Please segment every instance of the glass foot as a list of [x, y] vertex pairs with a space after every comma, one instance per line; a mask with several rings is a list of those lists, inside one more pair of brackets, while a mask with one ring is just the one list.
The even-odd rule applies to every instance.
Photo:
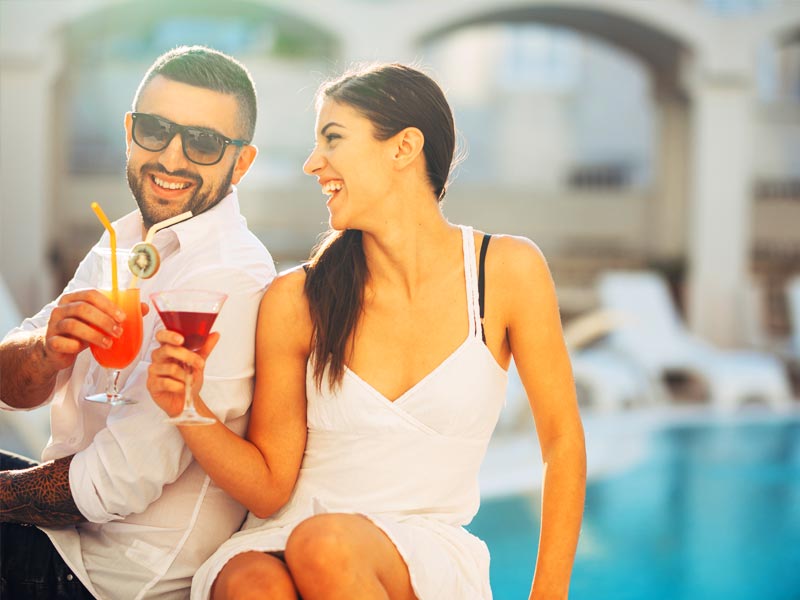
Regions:
[[84, 397], [85, 400], [101, 404], [105, 404], [113, 406], [132, 404], [136, 404], [137, 400], [117, 394], [110, 394], [103, 392]]
[[217, 421], [212, 418], [202, 416], [197, 411], [184, 410], [182, 413], [175, 417], [167, 419], [168, 422], [178, 425], [209, 425], [213, 424]]

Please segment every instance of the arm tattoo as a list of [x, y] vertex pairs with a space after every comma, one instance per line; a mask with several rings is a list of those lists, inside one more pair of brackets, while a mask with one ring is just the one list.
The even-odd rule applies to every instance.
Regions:
[[65, 457], [26, 469], [9, 471], [0, 471], [0, 522], [12, 522], [54, 527], [70, 525], [86, 521], [85, 517], [79, 511], [72, 497], [69, 482], [69, 469], [73, 455]]

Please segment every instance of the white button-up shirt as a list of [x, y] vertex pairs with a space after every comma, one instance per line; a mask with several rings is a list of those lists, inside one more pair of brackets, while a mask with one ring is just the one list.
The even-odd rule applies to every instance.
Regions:
[[[74, 502], [89, 522], [66, 528], [42, 528], [77, 576], [100, 599], [187, 598], [192, 576], [201, 563], [240, 526], [246, 510], [215, 485], [195, 461], [175, 425], [166, 422], [166, 414], [149, 398], [146, 381], [151, 352], [158, 347], [154, 334], [164, 326], [152, 304], [143, 324], [143, 341], [138, 357], [120, 375], [121, 392], [138, 400], [136, 404], [112, 407], [82, 400], [88, 394], [105, 390], [106, 375], [87, 349], [78, 356], [72, 368], [60, 371], [51, 399], [51, 438], [41, 457], [46, 461], [74, 454], [69, 475]], [[141, 300], [148, 303], [150, 293], [172, 288], [211, 289], [229, 294], [213, 328], [222, 336], [207, 362], [202, 397], [211, 410], [233, 431], [244, 436], [253, 391], [255, 326], [260, 298], [276, 272], [268, 251], [247, 228], [234, 190], [209, 211], [156, 233], [153, 241], [161, 257], [161, 266], [153, 278], [140, 281]], [[110, 246], [107, 232], [82, 262], [64, 292], [99, 286], [96, 249]], [[142, 219], [137, 210], [114, 223], [119, 248], [130, 248], [142, 239]], [[55, 301], [8, 334], [45, 327]]]

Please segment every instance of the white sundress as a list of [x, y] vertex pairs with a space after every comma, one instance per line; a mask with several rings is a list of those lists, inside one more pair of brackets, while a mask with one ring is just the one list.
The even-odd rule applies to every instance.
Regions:
[[479, 508], [478, 471], [504, 402], [507, 377], [483, 341], [479, 317], [478, 280], [472, 227], [462, 228], [470, 332], [464, 342], [426, 377], [392, 402], [347, 368], [340, 389], [334, 393], [325, 385], [317, 392], [310, 363], [306, 375], [308, 439], [300, 473], [291, 499], [279, 512], [263, 520], [250, 514], [241, 529], [204, 563], [193, 578], [191, 600], [207, 599], [213, 582], [226, 562], [239, 553], [253, 550], [268, 552], [283, 551], [293, 528], [308, 517], [326, 512], [357, 513], [366, 516], [391, 539], [408, 566], [412, 585], [419, 600], [488, 600], [492, 597], [489, 581], [489, 553], [485, 544], [464, 529]]

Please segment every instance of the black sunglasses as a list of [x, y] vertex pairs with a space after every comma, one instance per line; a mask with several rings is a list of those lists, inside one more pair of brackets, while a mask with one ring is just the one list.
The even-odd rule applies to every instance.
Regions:
[[228, 138], [212, 130], [196, 127], [180, 125], [166, 119], [151, 114], [134, 112], [132, 116], [132, 138], [137, 145], [148, 151], [157, 152], [164, 150], [170, 143], [176, 134], [181, 134], [183, 152], [187, 159], [196, 164], [206, 166], [213, 165], [219, 162], [222, 158], [226, 149], [230, 145], [240, 147], [248, 145], [249, 141]]

